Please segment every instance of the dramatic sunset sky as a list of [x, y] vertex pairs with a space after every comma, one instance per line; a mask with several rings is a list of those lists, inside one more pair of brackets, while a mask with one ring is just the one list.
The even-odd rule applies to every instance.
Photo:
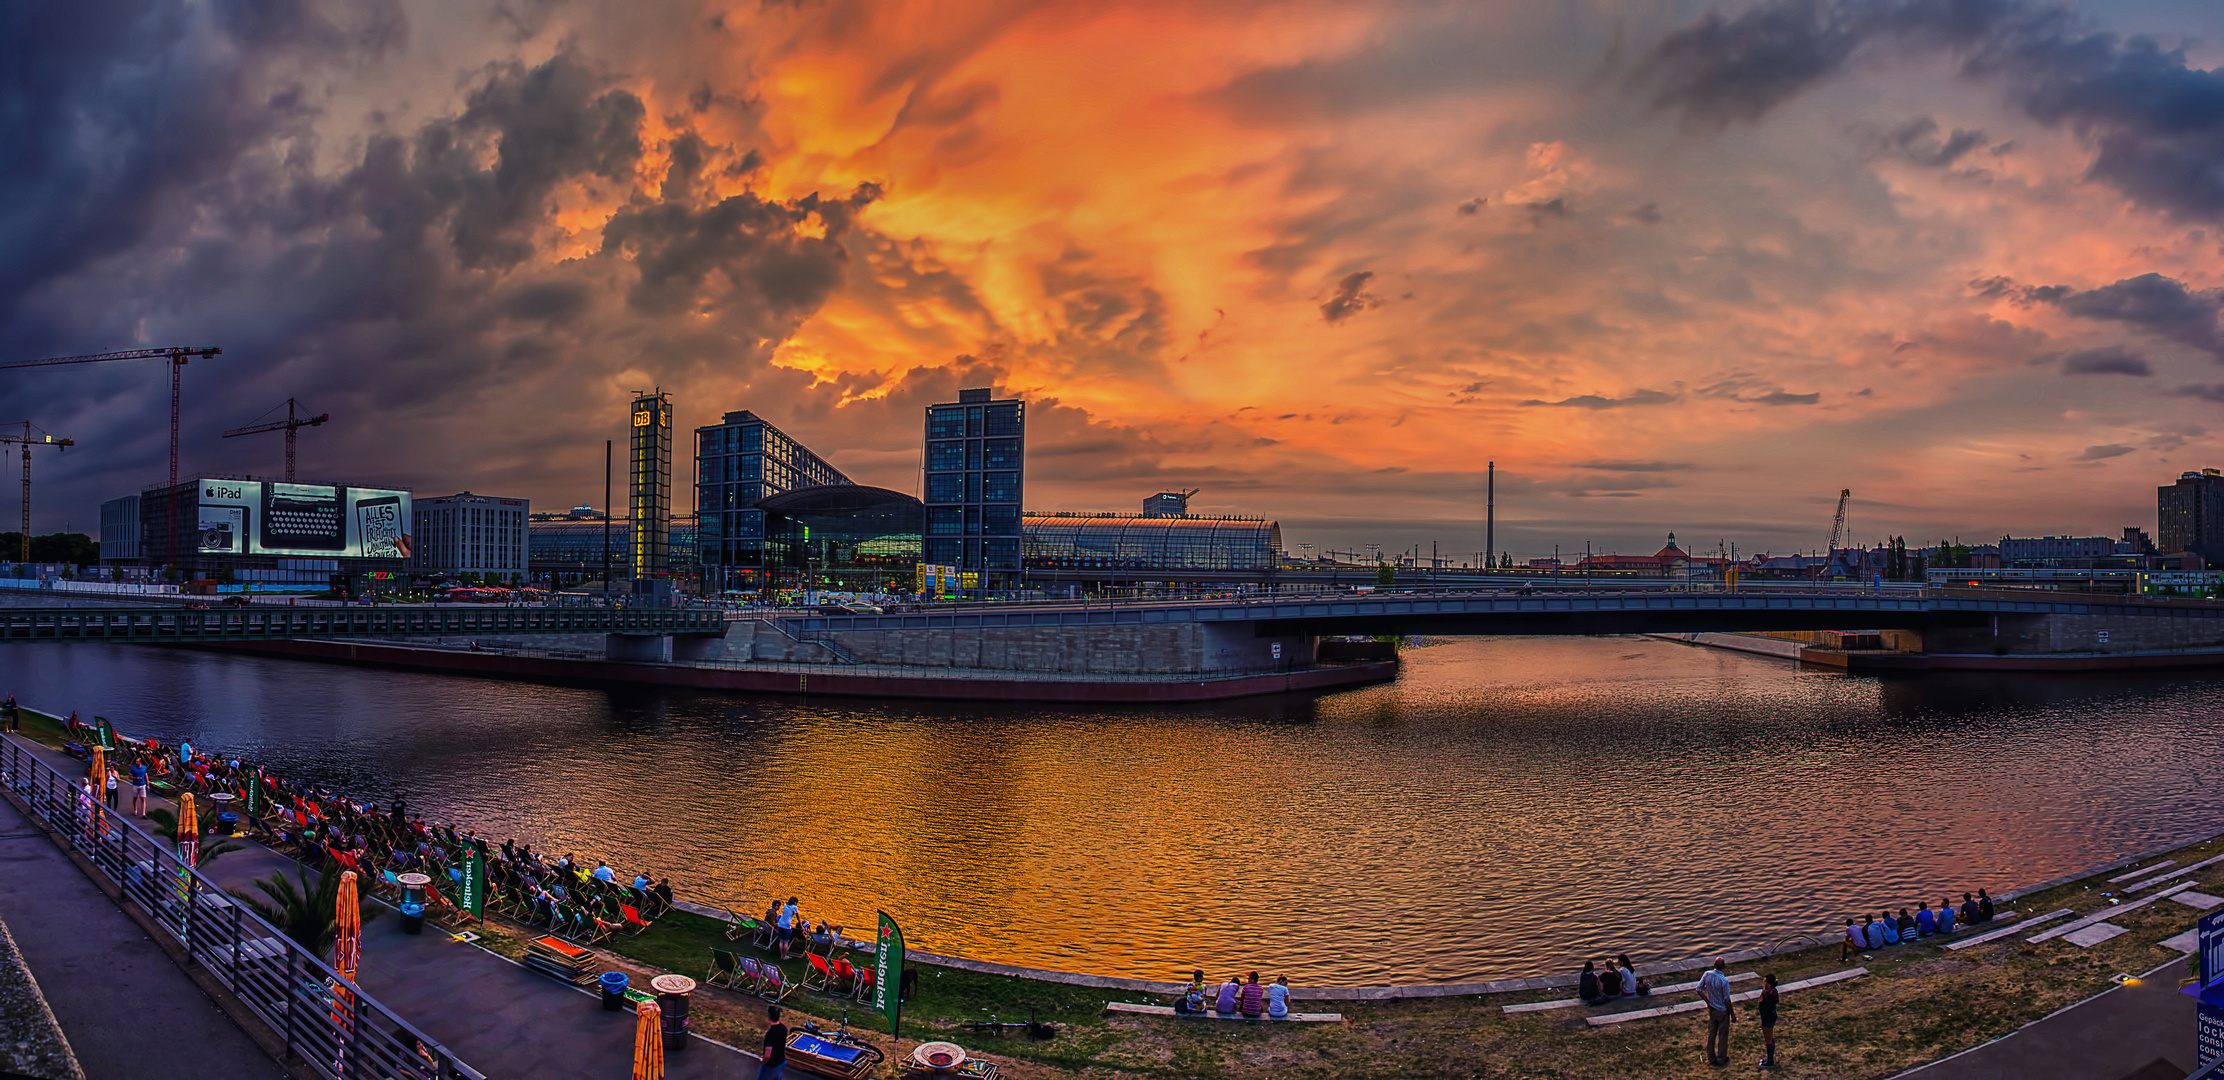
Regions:
[[[1852, 487], [1855, 538], [2086, 534], [2154, 524], [2154, 485], [2224, 459], [2224, 5], [2208, 0], [2051, 4], [2018, 0], [1150, 3], [443, 0], [87, 0], [9, 6], [0, 17], [0, 360], [173, 343], [224, 347], [186, 372], [185, 469], [277, 472], [279, 438], [217, 439], [293, 395], [336, 421], [301, 436], [307, 477], [530, 497], [544, 508], [600, 499], [601, 440], [623, 436], [627, 391], [661, 384], [688, 428], [751, 408], [867, 483], [915, 490], [921, 405], [988, 383], [1030, 400], [1030, 509], [1131, 508], [1156, 489], [1202, 487], [1195, 509], [1277, 517], [1291, 544], [1480, 549], [1483, 462], [1498, 461], [1501, 549], [1652, 550], [1672, 528], [1690, 548], [1817, 548], [1840, 487]], [[0, 422], [28, 418], [80, 446], [38, 461], [38, 531], [98, 528], [97, 504], [162, 476], [165, 373], [151, 362], [0, 375]]]

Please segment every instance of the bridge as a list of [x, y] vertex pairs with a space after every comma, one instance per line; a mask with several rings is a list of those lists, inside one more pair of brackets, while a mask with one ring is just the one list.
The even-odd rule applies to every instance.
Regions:
[[777, 634], [750, 632], [724, 646], [728, 656], [743, 648], [751, 659], [1143, 673], [1200, 673], [1283, 670], [1313, 662], [1320, 637], [1342, 635], [1596, 635], [1652, 633], [1878, 630], [1893, 632], [1893, 648], [1933, 655], [2224, 652], [2224, 603], [2122, 595], [1920, 586], [1651, 584], [1606, 586], [1526, 586], [1483, 590], [1339, 592], [1148, 603], [1067, 603], [953, 606], [884, 614], [815, 615], [777, 619]]
[[718, 637], [727, 631], [722, 611], [696, 609], [620, 609], [573, 607], [252, 607], [195, 610], [171, 606], [124, 607], [101, 606], [78, 608], [0, 607], [0, 643], [50, 642], [204, 643], [293, 639], [390, 639], [455, 636], [466, 637], [530, 634], [605, 634], [615, 638]]
[[1795, 588], [1713, 587], [1535, 588], [1423, 593], [1387, 591], [1324, 596], [1264, 597], [1141, 604], [1064, 604], [962, 607], [883, 615], [824, 615], [786, 619], [791, 628], [807, 633], [985, 628], [1037, 628], [1197, 623], [1248, 624], [1260, 635], [1579, 635], [1740, 631], [1910, 629], [1989, 627], [1994, 617], [2051, 615], [2188, 620], [2224, 627], [2224, 604], [2203, 601], [2013, 590], [1942, 589], [1908, 586], [1830, 588], [1803, 585]]

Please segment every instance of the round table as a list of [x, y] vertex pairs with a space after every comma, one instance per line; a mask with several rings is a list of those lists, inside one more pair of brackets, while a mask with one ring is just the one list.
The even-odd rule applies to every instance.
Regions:
[[399, 907], [402, 921], [400, 926], [405, 934], [421, 934], [424, 920], [425, 891], [432, 880], [428, 875], [413, 872], [398, 875], [396, 879], [403, 889], [403, 897]]

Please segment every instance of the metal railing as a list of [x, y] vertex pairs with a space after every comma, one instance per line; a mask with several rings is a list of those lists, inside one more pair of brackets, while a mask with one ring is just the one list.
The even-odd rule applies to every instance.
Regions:
[[58, 833], [178, 946], [279, 1035], [291, 1053], [326, 1077], [388, 1080], [484, 1080], [484, 1076], [395, 1014], [183, 861], [170, 843], [149, 836], [133, 822], [83, 793], [78, 780], [58, 772], [21, 744], [0, 739], [0, 778], [39, 820]]

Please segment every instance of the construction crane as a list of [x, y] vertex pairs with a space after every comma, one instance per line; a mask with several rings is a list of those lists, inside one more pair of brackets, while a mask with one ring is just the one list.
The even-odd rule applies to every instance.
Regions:
[[166, 359], [170, 366], [170, 417], [168, 509], [165, 560], [167, 564], [175, 566], [178, 517], [179, 415], [182, 368], [193, 358], [207, 358], [222, 354], [219, 347], [159, 347], [0, 363], [0, 370], [128, 360]]
[[331, 420], [328, 413], [319, 414], [313, 417], [296, 417], [297, 400], [290, 398], [285, 403], [287, 414], [286, 419], [257, 423], [224, 432], [222, 437], [227, 438], [279, 430], [285, 430], [285, 464], [284, 477], [287, 482], [295, 481], [296, 474], [296, 441], [298, 428], [321, 425]]
[[34, 436], [35, 427], [30, 421], [23, 421], [23, 434], [0, 433], [0, 444], [18, 443], [22, 448], [22, 522], [20, 562], [30, 563], [32, 458], [32, 446], [51, 445], [59, 450], [75, 444], [72, 439], [54, 437], [41, 431]]
[[1845, 517], [1848, 502], [1851, 494], [1850, 489], [1842, 489], [1838, 503], [1826, 550], [1822, 573], [1828, 573], [1829, 561], [1834, 557], [1844, 536]]

